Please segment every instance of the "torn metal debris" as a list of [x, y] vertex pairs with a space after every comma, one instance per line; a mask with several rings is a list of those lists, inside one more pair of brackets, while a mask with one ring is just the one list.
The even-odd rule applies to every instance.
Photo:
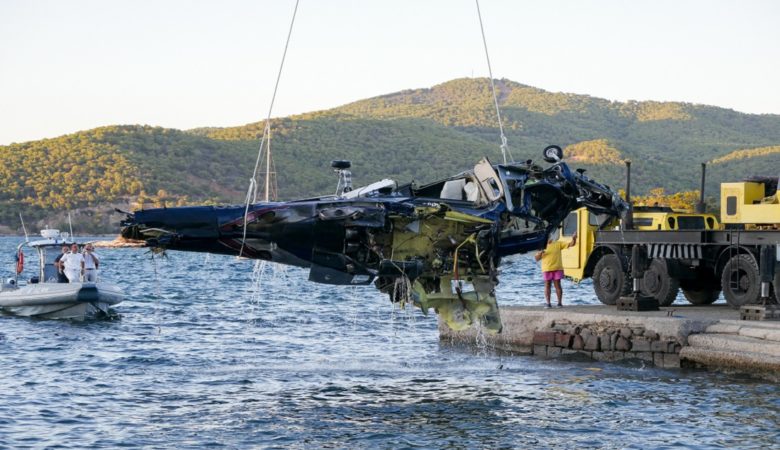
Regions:
[[245, 216], [245, 206], [200, 206], [138, 210], [130, 214], [122, 223], [123, 238], [145, 240], [148, 246], [165, 249], [238, 255], [309, 268], [309, 280], [320, 283], [343, 285], [367, 285], [373, 283], [394, 302], [417, 305], [426, 314], [431, 308], [453, 329], [463, 329], [480, 322], [488, 331], [500, 332], [501, 324], [495, 293], [501, 257], [537, 250], [545, 246], [549, 235], [573, 209], [585, 206], [600, 214], [621, 215], [628, 207], [609, 187], [593, 182], [581, 171], [572, 171], [562, 159], [560, 147], [550, 146], [545, 151], [545, 159], [550, 165], [544, 168], [531, 162], [492, 165], [486, 157], [468, 171], [419, 187], [413, 184], [399, 185], [391, 180], [383, 180], [365, 187], [341, 191], [339, 195], [284, 202], [250, 204]]

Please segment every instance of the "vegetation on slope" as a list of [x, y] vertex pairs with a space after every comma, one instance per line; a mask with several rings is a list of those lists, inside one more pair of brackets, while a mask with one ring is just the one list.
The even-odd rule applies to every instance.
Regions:
[[780, 153], [780, 146], [769, 146], [767, 147], [763, 147], [757, 148], [736, 150], [726, 155], [717, 158], [711, 161], [711, 164], [720, 164], [732, 161], [752, 158]]
[[578, 163], [588, 163], [598, 165], [618, 165], [623, 163], [620, 151], [614, 147], [610, 145], [606, 139], [595, 139], [597, 140], [584, 141], [569, 145], [564, 148], [564, 154], [569, 162]]

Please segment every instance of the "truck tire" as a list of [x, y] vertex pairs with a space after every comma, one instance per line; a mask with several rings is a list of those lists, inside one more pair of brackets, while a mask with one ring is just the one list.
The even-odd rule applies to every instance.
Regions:
[[714, 303], [719, 297], [722, 291], [718, 288], [713, 286], [717, 284], [713, 276], [712, 275], [699, 279], [681, 280], [680, 284], [683, 294], [688, 302], [694, 305], [708, 305]]
[[708, 305], [714, 303], [719, 297], [721, 293], [721, 290], [707, 289], [698, 290], [688, 289], [682, 289], [683, 293], [688, 302], [694, 305]]
[[645, 272], [640, 284], [640, 290], [643, 295], [649, 296], [658, 300], [660, 306], [668, 306], [674, 303], [680, 289], [679, 280], [670, 276], [667, 269], [667, 262], [663, 259], [653, 259]]
[[738, 308], [744, 305], [755, 304], [760, 303], [760, 279], [759, 268], [755, 260], [752, 256], [745, 254], [740, 254], [731, 258], [724, 267], [721, 278], [721, 282], [724, 296], [728, 304], [734, 308]]
[[773, 278], [773, 288], [774, 292], [775, 300], [776, 303], [780, 304], [780, 272], [776, 272]]
[[593, 277], [594, 290], [598, 299], [605, 305], [615, 305], [620, 297], [629, 294], [631, 289], [628, 275], [624, 270], [623, 266], [618, 256], [614, 254], [606, 254], [597, 263], [594, 268]]

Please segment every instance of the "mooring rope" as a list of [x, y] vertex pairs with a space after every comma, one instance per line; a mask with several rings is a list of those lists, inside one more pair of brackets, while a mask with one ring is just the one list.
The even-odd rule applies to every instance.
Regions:
[[271, 101], [270, 103], [263, 134], [261, 141], [248, 192], [247, 194], [243, 224], [243, 234], [241, 248], [238, 256], [242, 257], [244, 248], [247, 230], [247, 223], [250, 200], [250, 193], [252, 193], [251, 203], [255, 203], [257, 195], [257, 182], [256, 184], [257, 173], [262, 156], [264, 147], [270, 134], [270, 121], [284, 65], [299, 4], [299, 0], [296, 0], [281, 61], [279, 67]]
[[488, 48], [479, 4], [479, 0], [475, 0], [476, 4], [485, 54], [487, 62], [492, 93], [495, 107], [497, 115], [500, 132], [501, 143], [500, 147], [502, 154], [504, 164], [507, 164], [507, 153], [511, 161], [514, 161], [509, 149], [504, 131], [495, 85], [492, 73], [492, 69], [488, 51]]

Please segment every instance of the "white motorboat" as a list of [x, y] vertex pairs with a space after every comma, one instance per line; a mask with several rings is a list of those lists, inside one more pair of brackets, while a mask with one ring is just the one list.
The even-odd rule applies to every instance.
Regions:
[[[124, 298], [124, 293], [117, 285], [103, 281], [66, 283], [58, 282], [58, 270], [54, 264], [56, 258], [61, 252], [62, 246], [74, 244], [67, 233], [61, 233], [57, 230], [41, 230], [43, 239], [20, 244], [17, 249], [17, 273], [15, 277], [0, 285], [0, 311], [6, 314], [44, 318], [67, 319], [81, 319], [101, 313], [108, 313], [109, 307], [120, 303]], [[24, 259], [23, 247], [28, 247], [37, 252], [39, 263], [35, 275], [28, 280], [23, 280], [19, 277], [23, 273]]]

